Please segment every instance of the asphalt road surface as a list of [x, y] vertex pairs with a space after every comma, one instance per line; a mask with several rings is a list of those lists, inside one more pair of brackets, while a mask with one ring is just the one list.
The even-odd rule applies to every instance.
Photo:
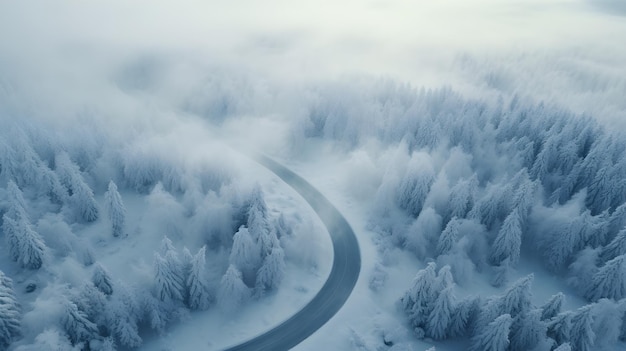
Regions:
[[289, 350], [311, 335], [333, 317], [344, 304], [353, 290], [360, 272], [361, 262], [359, 247], [354, 233], [348, 222], [334, 206], [317, 190], [301, 177], [280, 164], [265, 156], [256, 156], [257, 161], [270, 170], [298, 192], [310, 205], [318, 215], [326, 227], [331, 237], [334, 253], [334, 259], [330, 275], [319, 292], [308, 304], [287, 320], [267, 332], [238, 345], [230, 347], [226, 350], [274, 351]]

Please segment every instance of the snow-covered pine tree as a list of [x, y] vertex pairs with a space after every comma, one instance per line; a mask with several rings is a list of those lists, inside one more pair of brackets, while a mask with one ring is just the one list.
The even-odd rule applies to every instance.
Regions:
[[476, 312], [478, 304], [478, 298], [468, 298], [460, 302], [455, 305], [451, 318], [448, 330], [448, 334], [450, 338], [462, 337], [466, 335], [468, 331], [469, 324]]
[[205, 270], [206, 260], [205, 256], [206, 248], [203, 246], [193, 258], [191, 262], [191, 268], [186, 282], [189, 293], [188, 302], [188, 306], [193, 310], [207, 310], [213, 299]]
[[242, 272], [244, 281], [250, 286], [253, 286], [256, 280], [256, 276], [260, 263], [261, 258], [259, 248], [253, 238], [248, 228], [241, 226], [233, 237], [233, 244], [229, 259], [229, 263]]
[[594, 350], [606, 350], [613, 349], [617, 344], [621, 331], [622, 317], [625, 311], [621, 307], [619, 303], [614, 300], [603, 298], [592, 305], [593, 329], [595, 336]]
[[512, 350], [533, 350], [545, 336], [547, 331], [547, 324], [541, 320], [542, 309], [536, 309], [521, 314], [514, 319], [511, 327], [510, 338], [511, 344], [510, 346]]
[[594, 274], [585, 296], [590, 300], [594, 301], [604, 297], [618, 300], [626, 297], [626, 253], [609, 261]]
[[454, 297], [452, 291], [453, 287], [449, 286], [439, 293], [433, 304], [433, 307], [429, 314], [425, 329], [426, 335], [436, 340], [442, 340], [448, 337], [449, 328], [454, 310], [453, 311]]
[[283, 249], [278, 246], [273, 248], [269, 254], [265, 258], [262, 265], [257, 274], [255, 287], [260, 294], [267, 291], [274, 290], [278, 287], [284, 276], [285, 272], [284, 254]]
[[541, 316], [541, 321], [547, 321], [557, 316], [561, 311], [565, 296], [561, 291], [551, 297], [541, 308], [542, 311]]
[[155, 289], [156, 297], [162, 301], [173, 300], [183, 301], [184, 299], [185, 286], [183, 277], [180, 271], [180, 265], [173, 251], [168, 251], [164, 257], [157, 253], [154, 254], [154, 263], [153, 263], [155, 274]]
[[9, 209], [3, 216], [3, 222], [2, 227], [12, 259], [18, 262], [22, 267], [30, 269], [38, 269], [42, 266], [46, 248], [42, 238], [33, 230], [24, 208], [24, 200], [20, 191], [14, 183], [9, 182]]
[[454, 280], [451, 269], [450, 265], [445, 265], [438, 271], [437, 276], [434, 283], [433, 290], [438, 293], [445, 289], [454, 285]]
[[460, 181], [451, 189], [448, 204], [448, 211], [443, 223], [445, 223], [452, 218], [456, 217], [459, 218], [465, 218], [468, 213], [474, 206], [478, 185], [478, 179], [475, 173], [470, 179], [464, 179]]
[[113, 292], [113, 286], [111, 278], [109, 272], [100, 264], [95, 264], [94, 271], [92, 277], [92, 281], [95, 287], [105, 295], [111, 295]]
[[559, 344], [567, 342], [570, 340], [571, 330], [571, 323], [573, 312], [567, 311], [568, 312], [563, 312], [550, 319], [547, 323], [547, 335], [554, 340]]
[[626, 228], [624, 228], [616, 235], [610, 243], [601, 249], [599, 256], [599, 260], [603, 263], [605, 263], [614, 258], [621, 255], [626, 254]]
[[0, 349], [7, 349], [12, 342], [21, 334], [21, 310], [13, 289], [13, 281], [0, 270]]
[[448, 223], [443, 231], [440, 235], [437, 244], [436, 250], [438, 255], [446, 254], [451, 250], [456, 243], [459, 237], [459, 233], [460, 219], [453, 217]]
[[521, 244], [522, 231], [519, 213], [519, 210], [516, 208], [508, 215], [504, 221], [492, 246], [491, 255], [491, 259], [492, 263], [498, 265], [505, 259], [509, 258], [511, 264], [514, 265], [519, 261]]
[[98, 330], [96, 325], [88, 319], [85, 313], [79, 310], [76, 304], [68, 300], [64, 304], [64, 311], [61, 322], [63, 328], [73, 345], [84, 342], [87, 343], [91, 340], [98, 337]]
[[[140, 346], [142, 342], [139, 332], [138, 324], [141, 319], [141, 308], [137, 298], [137, 293], [120, 283], [111, 297], [108, 313], [109, 325], [111, 333], [122, 346], [130, 348], [135, 348]], [[147, 310], [155, 315], [160, 312], [162, 303], [159, 303], [150, 293], [146, 292], [145, 296], [149, 296], [153, 303]], [[148, 321], [152, 324], [153, 320]]]
[[413, 281], [412, 287], [406, 291], [400, 302], [405, 312], [408, 316], [413, 326], [417, 328], [422, 328], [424, 327], [431, 309], [431, 306], [435, 298], [434, 284], [436, 277], [436, 267], [435, 263], [429, 263], [427, 267], [419, 271]]
[[470, 351], [507, 351], [510, 343], [509, 340], [509, 334], [512, 321], [511, 315], [503, 314], [490, 323], [471, 339]]
[[72, 162], [67, 153], [63, 152], [56, 155], [55, 160], [55, 168], [62, 184], [69, 190], [70, 196], [70, 200], [78, 218], [88, 222], [94, 222], [98, 217], [98, 209], [93, 192], [90, 187], [86, 184], [78, 167]]
[[531, 289], [531, 285], [535, 275], [531, 274], [521, 278], [514, 282], [510, 288], [509, 287], [500, 298], [501, 305], [503, 310], [514, 318], [520, 314], [529, 311], [531, 306], [531, 300], [532, 296]]
[[556, 348], [552, 351], [572, 351], [572, 348], [570, 344], [566, 342], [566, 343], [561, 344]]
[[125, 228], [126, 213], [126, 209], [122, 200], [121, 196], [118, 191], [116, 184], [111, 180], [108, 185], [108, 189], [104, 196], [105, 202], [105, 207], [108, 213], [109, 217], [112, 227], [112, 234], [116, 237], [123, 236]]
[[595, 340], [595, 334], [593, 330], [593, 323], [592, 306], [588, 305], [580, 308], [573, 314], [571, 321], [570, 341], [574, 349], [582, 351], [590, 351], [594, 350]]
[[249, 289], [243, 281], [241, 272], [233, 265], [231, 264], [222, 278], [220, 282], [220, 285], [218, 293], [218, 300], [220, 304], [220, 307], [230, 311], [235, 310], [248, 300], [250, 293]]
[[109, 308], [109, 302], [106, 295], [99, 290], [91, 283], [87, 283], [82, 286], [77, 294], [74, 294], [71, 299], [76, 305], [80, 311], [84, 312], [88, 320], [94, 322], [98, 327], [109, 328], [107, 316]]
[[435, 179], [435, 173], [429, 156], [422, 156], [422, 153], [413, 155], [408, 165], [405, 173], [397, 189], [396, 200], [399, 207], [405, 210], [414, 217], [417, 217], [421, 211], [425, 200]]

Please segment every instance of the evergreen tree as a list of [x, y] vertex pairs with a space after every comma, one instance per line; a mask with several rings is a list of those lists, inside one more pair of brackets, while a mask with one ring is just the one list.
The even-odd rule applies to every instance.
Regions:
[[512, 321], [511, 315], [503, 314], [487, 325], [487, 327], [482, 330], [475, 336], [471, 340], [470, 351], [504, 351], [508, 350], [509, 344], [509, 338], [508, 338]]
[[478, 300], [473, 298], [469, 298], [462, 301], [456, 305], [452, 314], [448, 330], [449, 336], [453, 338], [458, 337], [462, 337], [466, 335], [468, 330], [468, 327], [472, 317], [475, 313], [477, 306]]
[[622, 298], [626, 297], [626, 253], [609, 261], [602, 267], [601, 267], [593, 277], [585, 295], [590, 300], [594, 301], [604, 297], [618, 300]]
[[58, 154], [55, 159], [56, 170], [61, 182], [69, 191], [70, 197], [69, 199], [78, 217], [87, 222], [94, 222], [98, 217], [98, 210], [94, 195], [92, 190], [85, 182], [79, 169], [70, 159], [66, 152]]
[[541, 320], [542, 309], [537, 309], [518, 315], [513, 321], [510, 334], [511, 344], [511, 350], [533, 350], [545, 336], [547, 331], [547, 324]]
[[12, 342], [21, 334], [21, 315], [20, 306], [16, 298], [13, 288], [13, 281], [0, 270], [0, 349], [7, 349]]
[[94, 270], [92, 277], [92, 281], [96, 288], [106, 295], [111, 295], [113, 292], [113, 286], [110, 275], [106, 269], [100, 264], [96, 264]]
[[186, 282], [189, 293], [188, 306], [194, 310], [207, 310], [213, 298], [212, 294], [211, 294], [208, 280], [206, 276], [206, 272], [205, 268], [206, 262], [205, 254], [206, 248], [203, 246], [193, 258], [191, 262], [191, 270]]
[[570, 341], [575, 350], [586, 351], [594, 350], [595, 336], [593, 329], [593, 324], [592, 307], [588, 305], [578, 309], [573, 315], [571, 321]]
[[220, 282], [220, 285], [218, 293], [218, 301], [220, 302], [220, 306], [228, 310], [234, 310], [240, 307], [250, 296], [250, 291], [242, 279], [242, 274], [235, 266], [231, 264], [222, 278]]
[[561, 291], [551, 297], [541, 308], [542, 313], [541, 314], [541, 320], [546, 321], [551, 319], [558, 315], [561, 311], [565, 296]]
[[184, 281], [179, 263], [171, 250], [166, 253], [165, 259], [157, 253], [154, 254], [155, 286], [156, 297], [162, 301], [173, 300], [184, 301], [185, 289]]
[[559, 344], [570, 341], [571, 329], [572, 328], [571, 323], [573, 313], [568, 311], [568, 312], [559, 313], [559, 314], [551, 319], [547, 323], [547, 335], [554, 340]]
[[454, 217], [461, 218], [465, 218], [469, 211], [473, 208], [475, 200], [478, 184], [478, 180], [476, 175], [473, 175], [473, 177], [469, 179], [459, 181], [451, 190], [448, 205], [448, 214], [445, 218], [448, 220]]
[[429, 315], [426, 326], [426, 334], [436, 340], [442, 340], [448, 337], [448, 332], [453, 312], [453, 305], [454, 299], [451, 286], [441, 291], [434, 302], [432, 310]]
[[555, 351], [572, 351], [572, 349], [569, 343], [564, 343], [558, 346], [558, 347], [553, 350]]
[[112, 230], [113, 236], [118, 237], [124, 234], [126, 214], [126, 209], [123, 203], [121, 196], [118, 191], [116, 184], [111, 180], [108, 186], [108, 190], [105, 194], [104, 198], [105, 200], [105, 207], [107, 210], [112, 226]]
[[[108, 316], [109, 320], [109, 328], [111, 328], [111, 333], [122, 346], [130, 348], [135, 348], [140, 346], [142, 342], [139, 332], [139, 322], [141, 318], [141, 308], [137, 299], [137, 295], [135, 291], [130, 289], [122, 284], [119, 284], [111, 298], [111, 302], [109, 306]], [[153, 303], [148, 310], [156, 316], [161, 311], [163, 303], [159, 303], [148, 292], [147, 295]], [[153, 323], [154, 319], [149, 321]]]
[[253, 285], [256, 280], [257, 271], [260, 265], [261, 256], [260, 255], [259, 248], [256, 244], [248, 229], [242, 226], [233, 237], [233, 244], [229, 259], [229, 263], [237, 268], [242, 272], [244, 281], [251, 285]]
[[282, 248], [276, 247], [272, 249], [270, 254], [266, 256], [262, 265], [258, 272], [256, 282], [256, 287], [258, 291], [262, 292], [276, 289], [284, 277], [285, 271], [284, 253]]
[[441, 234], [438, 241], [436, 250], [438, 255], [442, 255], [448, 253], [453, 247], [456, 243], [459, 237], [459, 232], [460, 220], [454, 216], [448, 223], [444, 230]]
[[5, 235], [11, 256], [13, 260], [18, 262], [21, 267], [32, 269], [38, 269], [42, 266], [46, 248], [42, 238], [34, 231], [24, 211], [21, 210], [16, 212], [18, 218], [10, 218], [7, 212], [3, 217], [3, 223], [2, 228]]
[[76, 304], [68, 300], [64, 305], [64, 313], [61, 321], [63, 328], [73, 345], [84, 342], [87, 343], [98, 336], [97, 326], [87, 318], [86, 314], [78, 309]]
[[397, 193], [396, 197], [399, 207], [405, 210], [414, 217], [417, 217], [421, 211], [425, 200], [435, 179], [435, 174], [429, 159], [422, 159], [422, 157], [414, 156], [409, 163], [406, 171], [397, 189]]
[[614, 348], [618, 341], [621, 331], [622, 317], [625, 311], [621, 308], [620, 304], [613, 300], [605, 299], [601, 299], [592, 305], [593, 329], [595, 336], [595, 342], [594, 349], [599, 350], [606, 350]]
[[413, 281], [413, 286], [406, 292], [400, 301], [405, 312], [408, 316], [414, 327], [423, 327], [425, 324], [430, 311], [430, 306], [434, 300], [435, 294], [433, 287], [436, 277], [436, 265], [433, 263], [429, 263], [425, 269], [419, 271]]
[[626, 254], [626, 227], [617, 234], [609, 244], [602, 248], [600, 253], [599, 258], [601, 262], [606, 262], [616, 257], [621, 255]]
[[503, 310], [514, 318], [520, 314], [529, 311], [531, 304], [532, 293], [531, 292], [531, 285], [535, 275], [531, 274], [519, 279], [513, 283], [511, 287], [506, 290], [504, 294], [500, 299]]
[[499, 264], [504, 260], [508, 258], [510, 263], [514, 265], [519, 261], [520, 253], [522, 232], [519, 214], [519, 210], [515, 209], [507, 217], [502, 225], [492, 246], [491, 259], [494, 264]]

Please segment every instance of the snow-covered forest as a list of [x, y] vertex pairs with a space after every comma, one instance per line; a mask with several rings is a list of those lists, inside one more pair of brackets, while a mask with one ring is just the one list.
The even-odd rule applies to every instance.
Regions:
[[[609, 351], [626, 349], [626, 41], [626, 7], [614, 0], [568, 0], [318, 1], [212, 2], [184, 0], [177, 4], [156, 0], [86, 2], [28, 0], [12, 3], [0, 1], [0, 351], [75, 351], [225, 349], [278, 331], [280, 326], [292, 324], [289, 335], [274, 336], [276, 344], [295, 337], [294, 350], [423, 351]], [[352, 256], [337, 250], [348, 234], [354, 236]], [[334, 281], [330, 277], [347, 261], [357, 268]], [[260, 158], [266, 156], [285, 170], [277, 171]], [[328, 305], [337, 308], [324, 318]]]

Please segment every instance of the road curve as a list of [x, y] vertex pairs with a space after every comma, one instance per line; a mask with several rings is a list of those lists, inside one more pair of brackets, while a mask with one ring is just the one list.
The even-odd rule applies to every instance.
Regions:
[[310, 205], [321, 219], [330, 234], [334, 252], [334, 259], [330, 275], [321, 289], [309, 303], [291, 317], [272, 329], [243, 343], [226, 349], [228, 351], [256, 351], [269, 350], [274, 351], [289, 350], [311, 335], [333, 317], [344, 304], [353, 290], [360, 272], [361, 262], [359, 246], [354, 233], [348, 222], [334, 206], [318, 191], [305, 180], [287, 168], [267, 157], [262, 155], [256, 155], [256, 160], [275, 174], [299, 193]]

